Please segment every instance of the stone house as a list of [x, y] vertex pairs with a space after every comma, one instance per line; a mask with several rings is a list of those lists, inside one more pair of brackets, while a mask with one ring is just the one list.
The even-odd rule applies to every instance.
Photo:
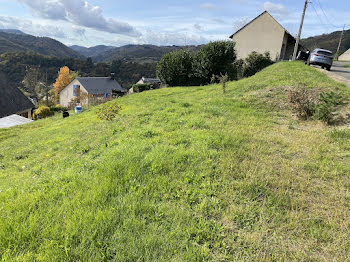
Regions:
[[81, 105], [85, 105], [90, 103], [92, 99], [95, 100], [106, 98], [110, 98], [124, 95], [126, 92], [121, 86], [114, 78], [113, 74], [109, 77], [77, 77], [59, 93], [59, 101], [60, 105], [67, 107], [71, 107], [74, 103], [80, 103]]
[[[284, 60], [288, 60], [292, 57], [296, 40], [286, 29], [271, 16], [269, 12], [265, 11], [264, 12], [229, 37], [236, 43], [237, 58], [241, 59], [245, 59], [248, 55], [254, 51], [262, 54], [269, 51], [271, 59], [277, 61]], [[298, 51], [301, 50], [305, 51], [307, 50], [300, 45]]]

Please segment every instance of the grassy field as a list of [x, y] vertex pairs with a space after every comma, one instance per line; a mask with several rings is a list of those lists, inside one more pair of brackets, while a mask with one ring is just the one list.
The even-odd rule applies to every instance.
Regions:
[[111, 102], [123, 106], [120, 114], [114, 121], [100, 121], [96, 114], [98, 107], [63, 120], [58, 116], [23, 126], [0, 131], [0, 260], [5, 261], [267, 261], [350, 261], [350, 131], [348, 126], [329, 127], [318, 121], [299, 121], [292, 114], [287, 97], [289, 87], [304, 85], [313, 88], [338, 90], [349, 97], [350, 91], [344, 86], [331, 80], [320, 72], [301, 63], [277, 63], [251, 78], [229, 83], [224, 96], [219, 85], [162, 89], [128, 96]]

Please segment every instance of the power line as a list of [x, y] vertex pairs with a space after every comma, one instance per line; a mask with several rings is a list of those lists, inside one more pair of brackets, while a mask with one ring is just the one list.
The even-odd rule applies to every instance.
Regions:
[[311, 2], [310, 2], [316, 15], [321, 23], [324, 27], [328, 27], [327, 26], [323, 21], [319, 15], [313, 3]]
[[326, 14], [326, 13], [323, 8], [320, 1], [318, 0], [317, 1], [319, 6], [323, 13], [326, 18], [326, 19], [329, 24], [330, 25], [336, 28], [340, 28], [339, 27], [334, 25], [334, 24], [330, 22], [330, 20]]

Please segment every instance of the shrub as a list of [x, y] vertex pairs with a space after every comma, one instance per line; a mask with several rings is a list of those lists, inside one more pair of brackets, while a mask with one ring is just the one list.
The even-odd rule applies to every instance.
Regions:
[[339, 107], [346, 104], [343, 96], [337, 93], [333, 92], [328, 92], [330, 93], [321, 93], [319, 97], [319, 101], [315, 108], [315, 118], [319, 120], [323, 121], [330, 125], [330, 124], [334, 124], [339, 114], [339, 110], [338, 112]]
[[112, 120], [118, 115], [121, 110], [121, 106], [114, 102], [115, 103], [107, 103], [102, 105], [98, 112], [98, 117], [102, 120], [106, 120], [110, 121]]
[[63, 112], [68, 110], [67, 107], [66, 107], [59, 105], [53, 105], [55, 106], [51, 106], [50, 109], [51, 112]]
[[338, 117], [339, 113], [339, 108], [346, 104], [344, 98], [341, 94], [333, 92], [320, 92], [316, 89], [309, 89], [303, 86], [290, 91], [289, 94], [289, 99], [293, 106], [294, 111], [300, 119], [305, 120], [309, 118], [313, 118], [324, 122], [330, 125], [335, 123]]
[[252, 52], [245, 60], [243, 67], [243, 77], [249, 77], [254, 75], [258, 72], [267, 67], [275, 63], [271, 60], [269, 52], [263, 53], [265, 54], [260, 54], [256, 52]]
[[192, 83], [193, 71], [193, 58], [192, 54], [184, 50], [176, 51], [167, 54], [162, 57], [157, 66], [157, 75], [161, 82], [170, 86], [190, 85]]
[[199, 80], [201, 84], [206, 84], [210, 83], [212, 75], [219, 76], [228, 74], [227, 75], [232, 79], [236, 78], [234, 72], [233, 64], [236, 59], [235, 47], [235, 43], [231, 41], [215, 41], [202, 46], [199, 51], [196, 55], [194, 59], [194, 73], [198, 82]]
[[305, 86], [300, 86], [288, 92], [289, 100], [292, 105], [293, 110], [297, 115], [299, 119], [305, 120], [313, 116], [315, 111], [315, 106], [317, 102], [318, 93], [317, 95], [314, 90], [309, 89]]
[[152, 84], [148, 83], [146, 84], [134, 84], [133, 87], [132, 85], [133, 91], [138, 93], [152, 89]]
[[33, 117], [34, 120], [41, 119], [52, 116], [55, 113], [51, 111], [49, 107], [45, 106], [41, 106], [34, 112]]

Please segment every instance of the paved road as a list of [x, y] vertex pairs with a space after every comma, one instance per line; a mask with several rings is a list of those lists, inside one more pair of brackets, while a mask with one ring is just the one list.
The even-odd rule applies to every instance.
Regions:
[[350, 68], [345, 68], [344, 66], [348, 64], [350, 64], [350, 62], [334, 62], [332, 67], [330, 71], [336, 74], [349, 80], [350, 80]]

